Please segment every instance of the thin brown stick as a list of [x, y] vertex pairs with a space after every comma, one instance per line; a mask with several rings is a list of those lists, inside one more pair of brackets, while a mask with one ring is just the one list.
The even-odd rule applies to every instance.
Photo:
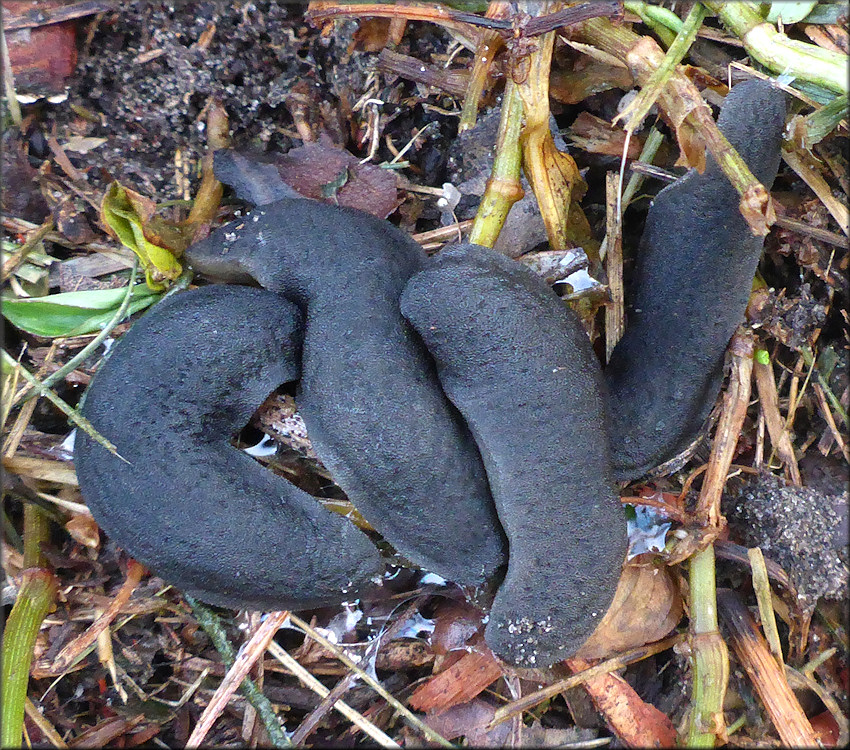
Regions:
[[836, 233], [825, 229], [813, 226], [804, 222], [785, 217], [779, 216], [775, 223], [778, 226], [803, 235], [808, 236], [831, 245], [844, 249], [847, 245], [847, 238], [843, 237]]
[[632, 649], [605, 660], [594, 666], [576, 673], [503, 706], [495, 711], [494, 717], [488, 727], [490, 729], [510, 718], [532, 708], [562, 692], [577, 686], [597, 676], [611, 672], [633, 663], [640, 661], [674, 646], [683, 640], [684, 636], [679, 634], [654, 643]]
[[729, 633], [728, 642], [750, 678], [783, 742], [787, 747], [816, 747], [818, 743], [813, 728], [788, 684], [785, 673], [771, 653], [764, 637], [759, 631], [749, 611], [734, 592], [728, 589], [719, 589], [717, 593], [718, 608]]
[[55, 728], [46, 717], [41, 712], [29, 697], [25, 698], [25, 711], [27, 716], [39, 729], [54, 747], [64, 750], [68, 745], [57, 732]]
[[[273, 641], [268, 644], [268, 649], [271, 654], [305, 685], [323, 698], [329, 696], [330, 690], [321, 683], [286, 651]], [[397, 748], [401, 746], [380, 729], [342, 700], [338, 700], [333, 705], [334, 709], [343, 715], [368, 736], [382, 747]]]
[[615, 172], [607, 172], [606, 177], [606, 235], [603, 242], [607, 248], [606, 259], [606, 267], [608, 279], [608, 285], [611, 301], [605, 308], [606, 360], [610, 360], [611, 354], [622, 336], [625, 329], [622, 234], [619, 193], [619, 175]]
[[80, 656], [84, 651], [95, 643], [99, 636], [112, 622], [126, 603], [146, 572], [146, 568], [135, 560], [130, 560], [126, 580], [113, 600], [100, 617], [96, 619], [88, 629], [65, 646], [56, 657], [49, 669], [53, 673], [60, 674], [67, 670]]
[[357, 675], [352, 672], [348, 672], [321, 701], [319, 705], [306, 717], [292, 734], [290, 738], [294, 747], [302, 746], [304, 742], [347, 691], [353, 686], [357, 679]]
[[5, 281], [23, 262], [32, 251], [37, 248], [40, 242], [46, 238], [52, 231], [54, 227], [54, 221], [51, 215], [39, 226], [31, 224], [28, 228], [32, 230], [32, 232], [21, 246], [4, 261], [3, 265], [0, 280]]
[[812, 190], [830, 213], [845, 235], [850, 235], [850, 209], [840, 200], [833, 195], [832, 190], [824, 178], [813, 157], [801, 151], [792, 149], [783, 151], [783, 159]]
[[708, 467], [695, 513], [696, 517], [704, 524], [714, 528], [719, 528], [721, 523], [720, 499], [734, 455], [734, 451], [740, 436], [750, 396], [753, 361], [753, 338], [750, 332], [739, 329], [729, 346], [732, 356], [732, 372], [715, 435]]
[[452, 240], [459, 239], [459, 234], [468, 232], [472, 227], [474, 223], [474, 219], [469, 219], [450, 225], [412, 235], [412, 239], [424, 247], [434, 245], [438, 245]]
[[383, 685], [356, 663], [341, 649], [318, 632], [307, 623], [293, 614], [291, 620], [293, 624], [305, 631], [310, 637], [332, 653], [341, 662], [349, 669], [356, 673], [358, 677], [371, 687], [398, 712], [400, 716], [412, 726], [422, 732], [427, 739], [444, 747], [452, 747], [451, 743], [422, 721], [394, 696], [386, 690]]
[[813, 389], [815, 393], [823, 416], [839, 449], [847, 462], [850, 463], [850, 450], [847, 445], [845, 438], [837, 426], [828, 401], [823, 388], [819, 383], [813, 383]]
[[187, 747], [194, 748], [200, 746], [214, 723], [224, 709], [229, 700], [239, 687], [256, 661], [262, 657], [276, 633], [282, 626], [289, 615], [286, 611], [270, 613], [254, 634], [237, 655], [232, 666], [205, 709], [187, 742]]
[[47, 136], [46, 141], [57, 163], [71, 180], [77, 182], [81, 182], [85, 181], [85, 176], [78, 170], [74, 167], [62, 146], [58, 142], [54, 136]]

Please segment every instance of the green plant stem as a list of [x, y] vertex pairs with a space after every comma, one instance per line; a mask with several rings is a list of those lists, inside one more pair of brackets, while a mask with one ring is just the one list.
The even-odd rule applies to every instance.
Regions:
[[[266, 729], [273, 747], [284, 748], [289, 748], [293, 747], [269, 701], [250, 678], [246, 677], [240, 685], [240, 690], [259, 715]], [[193, 597], [186, 595], [185, 598], [192, 608], [195, 618], [210, 638], [214, 646], [219, 653], [226, 668], [230, 669], [235, 659], [235, 653], [225, 633], [221, 620], [215, 612], [209, 607]]]
[[[658, 99], [659, 106], [676, 125], [677, 138], [683, 150], [688, 143], [694, 145], [694, 133], [699, 135], [698, 141], [702, 141], [730, 182], [745, 202], [746, 210], [742, 212], [754, 234], [765, 235], [775, 217], [767, 192], [718, 128], [708, 107], [704, 105], [697, 89], [681, 72], [675, 71], [668, 79]], [[657, 68], [662, 64], [664, 56], [657, 44], [650, 37], [642, 37], [623, 26], [616, 26], [606, 19], [596, 18], [583, 22], [577, 31], [582, 39], [625, 62], [640, 86], [646, 85]]]
[[705, 5], [713, 12], [717, 14], [726, 27], [742, 41], [748, 54], [766, 68], [776, 75], [786, 74], [819, 86], [838, 94], [848, 94], [847, 56], [825, 49], [813, 44], [793, 40], [764, 20], [749, 3], [706, 0]]
[[27, 568], [22, 575], [22, 582], [14, 605], [6, 623], [2, 649], [2, 666], [1, 670], [2, 708], [0, 712], [0, 748], [21, 747], [24, 709], [35, 641], [44, 618], [53, 607], [58, 586], [55, 578], [51, 572], [42, 568]]
[[653, 5], [640, 1], [628, 1], [624, 3], [625, 10], [635, 14], [656, 34], [665, 47], [669, 47], [682, 27], [682, 22], [677, 15], [668, 9], [661, 6]]
[[668, 80], [690, 49], [706, 15], [706, 8], [697, 1], [691, 8], [665, 55], [662, 63], [651, 75], [632, 102], [614, 121], [623, 118], [626, 123], [626, 130], [633, 132], [638, 130], [644, 119], [662, 92]]
[[517, 87], [508, 76], [503, 96], [501, 116], [496, 146], [496, 152], [492, 172], [477, 212], [468, 242], [493, 248], [512, 205], [523, 196], [520, 184], [520, 176], [522, 152], [519, 141], [522, 125], [522, 103]]
[[690, 613], [693, 684], [686, 747], [714, 747], [717, 737], [718, 717], [722, 717], [723, 705], [728, 679], [728, 651], [719, 631], [717, 613], [714, 548], [712, 544], [692, 556], [690, 560]]
[[42, 544], [48, 542], [50, 529], [48, 519], [42, 510], [35, 504], [28, 502], [24, 506], [24, 552], [23, 563], [25, 569], [46, 567], [46, 561], [42, 549]]
[[[638, 160], [644, 163], [652, 163], [664, 139], [664, 137], [657, 127], [653, 126], [648, 132], [640, 155]], [[623, 191], [622, 198], [622, 208], [623, 213], [633, 200], [637, 192], [643, 184], [645, 180], [645, 176], [635, 171], [630, 177]]]

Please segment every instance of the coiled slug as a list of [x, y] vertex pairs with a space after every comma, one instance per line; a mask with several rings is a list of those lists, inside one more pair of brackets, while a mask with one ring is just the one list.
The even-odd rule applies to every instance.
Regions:
[[518, 665], [544, 667], [571, 655], [593, 631], [612, 601], [626, 549], [626, 525], [611, 473], [600, 367], [579, 320], [538, 276], [520, 264], [492, 250], [468, 244], [442, 252], [408, 282], [401, 299], [402, 314], [413, 324], [436, 361], [441, 385], [469, 425], [481, 451], [497, 510], [509, 541], [509, 570], [496, 595], [485, 632], [486, 642], [496, 654]]
[[119, 342], [92, 380], [82, 412], [97, 430], [115, 444], [124, 462], [80, 431], [75, 442], [75, 465], [83, 495], [99, 524], [126, 551], [183, 591], [215, 605], [265, 610], [338, 603], [383, 570], [380, 556], [369, 538], [346, 520], [322, 508], [316, 500], [231, 446], [228, 439], [246, 424], [254, 410], [276, 386], [298, 378], [303, 319], [295, 306], [272, 292], [242, 287], [213, 286], [175, 295], [146, 313]]
[[426, 258], [420, 247], [391, 224], [355, 210], [302, 199], [286, 199], [260, 207], [189, 248], [186, 256], [195, 271], [227, 281], [254, 281], [295, 301], [306, 313], [299, 407], [316, 451], [356, 507], [379, 532], [410, 560], [448, 579], [465, 584], [480, 584], [505, 562], [504, 541], [476, 444], [441, 390], [427, 352], [399, 312], [399, 297], [409, 277], [421, 268]]

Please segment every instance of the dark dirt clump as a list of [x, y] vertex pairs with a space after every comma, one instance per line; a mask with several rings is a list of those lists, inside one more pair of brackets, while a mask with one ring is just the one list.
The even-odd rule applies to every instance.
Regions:
[[821, 596], [832, 599], [847, 599], [848, 590], [848, 491], [841, 494], [827, 494], [808, 487], [786, 486], [782, 480], [772, 474], [762, 474], [756, 481], [745, 484], [727, 498], [724, 508], [732, 528], [740, 534], [748, 546], [759, 546], [763, 552], [786, 570], [802, 598], [812, 606]]

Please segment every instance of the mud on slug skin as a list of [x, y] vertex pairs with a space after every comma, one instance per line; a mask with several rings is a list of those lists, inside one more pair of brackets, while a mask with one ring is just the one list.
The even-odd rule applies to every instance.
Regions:
[[383, 570], [381, 558], [371, 541], [345, 519], [322, 508], [316, 500], [230, 445], [229, 439], [245, 425], [256, 408], [278, 385], [299, 378], [302, 319], [296, 307], [272, 292], [242, 287], [213, 286], [181, 293], [161, 303], [141, 318], [119, 342], [93, 378], [82, 412], [98, 432], [114, 443], [126, 463], [78, 430], [75, 448], [75, 465], [83, 495], [98, 522], [117, 544], [183, 591], [215, 605], [269, 610], [337, 603]]
[[496, 252], [470, 244], [442, 252], [410, 280], [401, 298], [402, 312], [417, 330], [436, 361], [442, 387], [468, 423], [481, 451], [499, 516], [510, 543], [508, 572], [496, 595], [484, 636], [495, 653], [518, 666], [543, 667], [570, 656], [594, 630], [613, 599], [626, 549], [626, 525], [611, 473], [600, 367], [580, 322], [536, 273]]
[[186, 257], [195, 271], [224, 281], [253, 282], [293, 299], [304, 310], [306, 318], [298, 403], [316, 452], [361, 514], [408, 559], [446, 578], [464, 584], [482, 584], [504, 561], [504, 539], [475, 442], [440, 388], [430, 357], [399, 311], [399, 298], [406, 281], [426, 262], [423, 250], [392, 224], [358, 211], [304, 199], [284, 199], [258, 208], [187, 249]]

